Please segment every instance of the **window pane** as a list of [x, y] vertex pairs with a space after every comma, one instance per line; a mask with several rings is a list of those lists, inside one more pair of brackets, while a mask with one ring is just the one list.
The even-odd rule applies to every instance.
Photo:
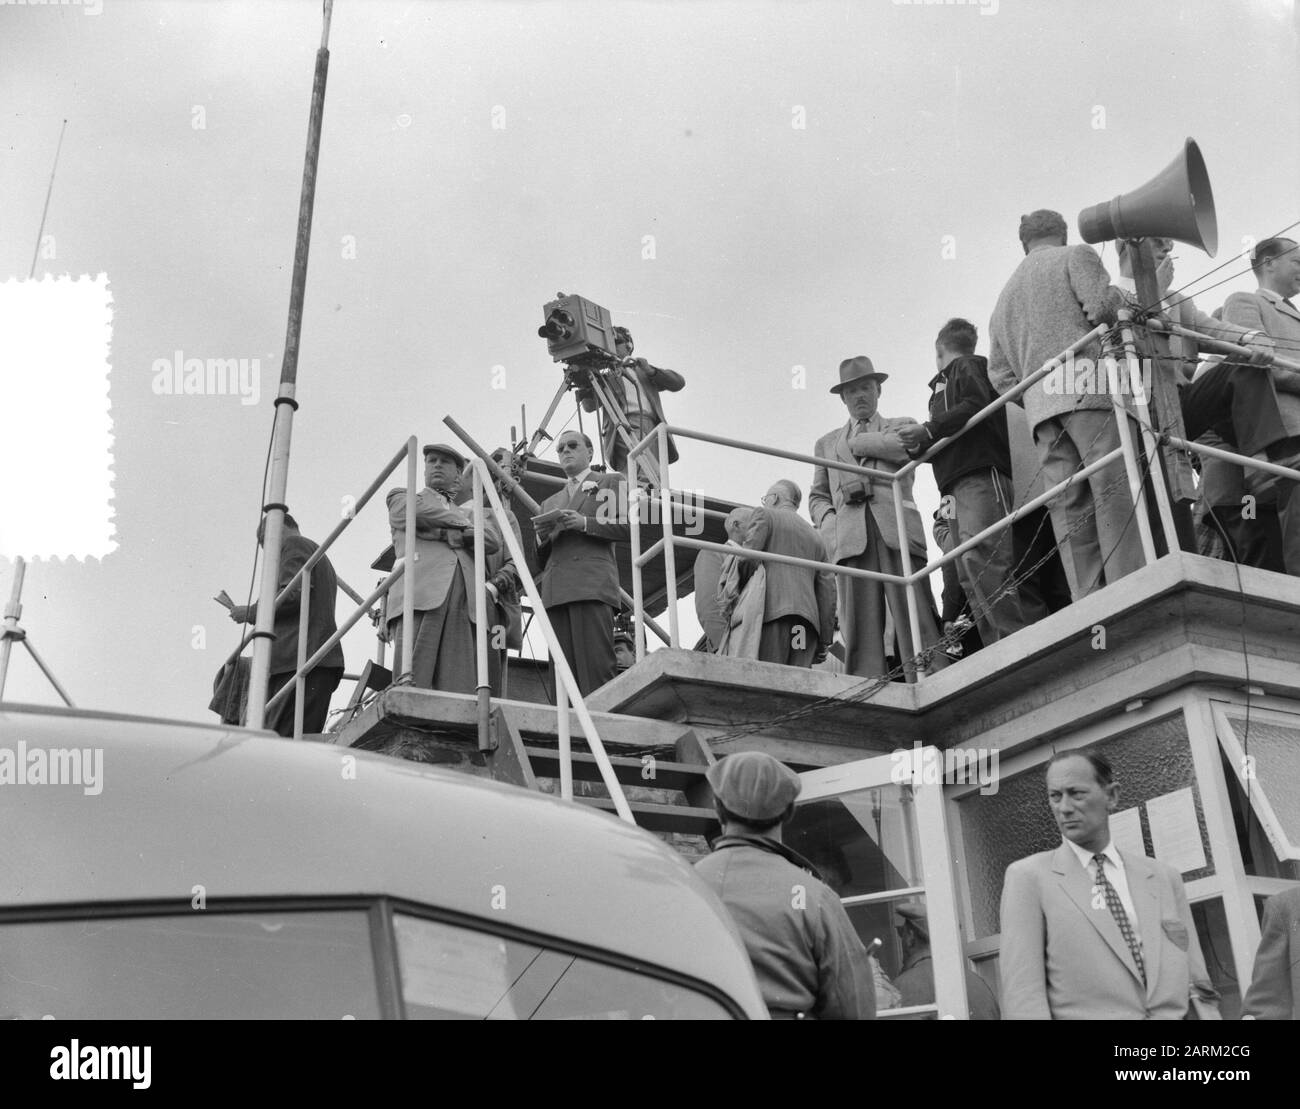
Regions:
[[711, 998], [667, 981], [519, 941], [403, 914], [393, 914], [402, 986], [408, 1017], [418, 1019], [729, 1019], [729, 1014]]
[[185, 915], [25, 922], [0, 925], [0, 1017], [80, 1019], [377, 1019], [380, 1014], [368, 916], [363, 910], [268, 913], [195, 912]]
[[1234, 973], [1234, 961], [1226, 917], [1221, 897], [1194, 903], [1190, 907], [1205, 963], [1212, 983], [1221, 996], [1220, 1012], [1224, 1020], [1238, 1020], [1241, 1012], [1242, 986]]
[[910, 785], [892, 784], [800, 804], [784, 833], [785, 842], [816, 865], [825, 881], [843, 897], [912, 887], [922, 885], [922, 870], [916, 835], [913, 793]]

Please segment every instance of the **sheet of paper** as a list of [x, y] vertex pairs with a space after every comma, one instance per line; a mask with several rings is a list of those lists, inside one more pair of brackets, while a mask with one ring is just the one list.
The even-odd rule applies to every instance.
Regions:
[[1155, 856], [1183, 873], [1202, 868], [1206, 865], [1206, 861], [1191, 788], [1187, 787], [1149, 800], [1146, 804]]
[[1141, 856], [1146, 854], [1141, 827], [1139, 807], [1135, 806], [1112, 815], [1109, 824], [1111, 837], [1117, 848], [1124, 852]]

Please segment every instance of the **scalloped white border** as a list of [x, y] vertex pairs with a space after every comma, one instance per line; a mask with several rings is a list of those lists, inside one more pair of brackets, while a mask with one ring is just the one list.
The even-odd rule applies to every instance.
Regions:
[[101, 558], [115, 551], [113, 516], [112, 427], [109, 392], [112, 303], [107, 274], [0, 282], [0, 558]]

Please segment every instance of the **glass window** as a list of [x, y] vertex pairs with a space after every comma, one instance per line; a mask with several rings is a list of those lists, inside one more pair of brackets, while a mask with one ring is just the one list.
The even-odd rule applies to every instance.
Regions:
[[843, 898], [922, 886], [922, 869], [916, 835], [914, 795], [910, 785], [889, 784], [799, 804], [784, 832], [784, 842], [815, 865], [828, 885]]
[[1226, 916], [1221, 898], [1213, 898], [1191, 904], [1191, 911], [1202, 953], [1211, 981], [1221, 998], [1220, 1009], [1223, 1020], [1236, 1020], [1241, 1016], [1242, 986], [1236, 975]]
[[717, 1001], [693, 990], [661, 979], [526, 942], [396, 912], [393, 917], [403, 998], [409, 1019], [455, 1019], [730, 1019], [730, 1015]]
[[7, 1018], [108, 1019], [376, 1019], [380, 1011], [367, 911], [359, 910], [233, 913], [201, 911], [180, 915], [30, 921], [0, 924], [0, 1016]]

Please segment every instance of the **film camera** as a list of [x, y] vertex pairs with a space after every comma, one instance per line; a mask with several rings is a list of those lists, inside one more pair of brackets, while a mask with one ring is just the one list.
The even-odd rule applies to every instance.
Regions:
[[557, 293], [557, 298], [544, 306], [545, 322], [538, 330], [538, 335], [547, 340], [548, 350], [554, 361], [589, 369], [610, 367], [618, 361], [614, 331], [609, 310], [581, 296]]

